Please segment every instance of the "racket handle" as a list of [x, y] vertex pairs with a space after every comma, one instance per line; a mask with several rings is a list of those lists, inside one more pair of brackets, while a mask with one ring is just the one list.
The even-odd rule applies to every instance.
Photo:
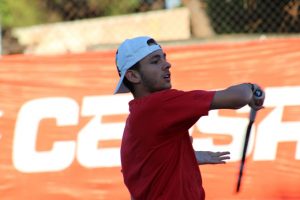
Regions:
[[255, 120], [257, 111], [252, 108], [251, 108], [249, 120], [252, 122], [256, 121]]

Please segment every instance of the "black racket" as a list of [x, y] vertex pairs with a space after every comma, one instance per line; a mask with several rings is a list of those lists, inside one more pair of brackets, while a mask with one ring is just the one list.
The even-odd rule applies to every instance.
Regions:
[[245, 163], [246, 154], [248, 146], [248, 144], [252, 127], [253, 124], [255, 120], [256, 116], [256, 111], [253, 109], [252, 108], [250, 112], [249, 123], [247, 127], [246, 135], [245, 137], [243, 150], [239, 173], [237, 185], [236, 192], [239, 192], [242, 178], [243, 174], [243, 171]]
[[[243, 174], [243, 171], [246, 159], [246, 155], [249, 141], [251, 131], [253, 123], [254, 123], [256, 117], [256, 113], [257, 111], [251, 108], [249, 119], [249, 122], [247, 127], [246, 134], [244, 142], [243, 152], [242, 153], [242, 157], [241, 161], [240, 168], [237, 185], [236, 192], [239, 192], [240, 190], [241, 183]], [[263, 93], [260, 89], [256, 89], [253, 94], [255, 99], [256, 98], [259, 100], [262, 96], [263, 98]], [[263, 102], [264, 101], [258, 101], [260, 105], [261, 106]]]

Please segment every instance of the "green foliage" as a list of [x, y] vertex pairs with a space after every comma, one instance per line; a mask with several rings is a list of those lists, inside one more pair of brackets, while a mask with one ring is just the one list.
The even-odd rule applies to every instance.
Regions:
[[96, 12], [101, 13], [101, 16], [107, 16], [124, 14], [131, 13], [135, 11], [138, 7], [140, 3], [140, 1], [138, 0], [100, 0], [102, 1], [96, 0], [87, 0], [89, 7], [91, 10], [95, 10]]
[[32, 0], [29, 4], [28, 0], [0, 0], [0, 11], [1, 23], [3, 27], [4, 27], [26, 26], [41, 23], [43, 18], [43, 16], [42, 18], [43, 12], [38, 9], [38, 1], [36, 0]]
[[7, 27], [25, 26], [43, 23], [62, 21], [66, 21], [80, 19], [104, 16], [125, 14], [135, 12], [138, 8], [140, 1], [138, 0], [42, 0], [0, 0], [0, 11], [1, 23], [4, 28]]
[[139, 5], [139, 0], [106, 0], [106, 4], [104, 12], [105, 17], [106, 16], [115, 15], [131, 13], [135, 11]]

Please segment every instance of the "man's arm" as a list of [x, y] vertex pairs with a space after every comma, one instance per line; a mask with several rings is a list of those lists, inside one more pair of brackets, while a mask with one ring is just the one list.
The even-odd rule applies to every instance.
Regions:
[[217, 109], [238, 109], [248, 104], [253, 108], [256, 110], [262, 109], [262, 105], [260, 106], [255, 105], [255, 99], [253, 98], [253, 94], [254, 90], [258, 89], [262, 90], [259, 86], [255, 84], [244, 83], [237, 85], [231, 86], [223, 90], [216, 91], [212, 102], [210, 108], [210, 110]]

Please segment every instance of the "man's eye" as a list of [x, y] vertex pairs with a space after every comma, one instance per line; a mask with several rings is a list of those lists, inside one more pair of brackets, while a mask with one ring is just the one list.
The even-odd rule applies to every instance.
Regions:
[[155, 60], [151, 61], [151, 64], [156, 64], [160, 61], [158, 60]]

